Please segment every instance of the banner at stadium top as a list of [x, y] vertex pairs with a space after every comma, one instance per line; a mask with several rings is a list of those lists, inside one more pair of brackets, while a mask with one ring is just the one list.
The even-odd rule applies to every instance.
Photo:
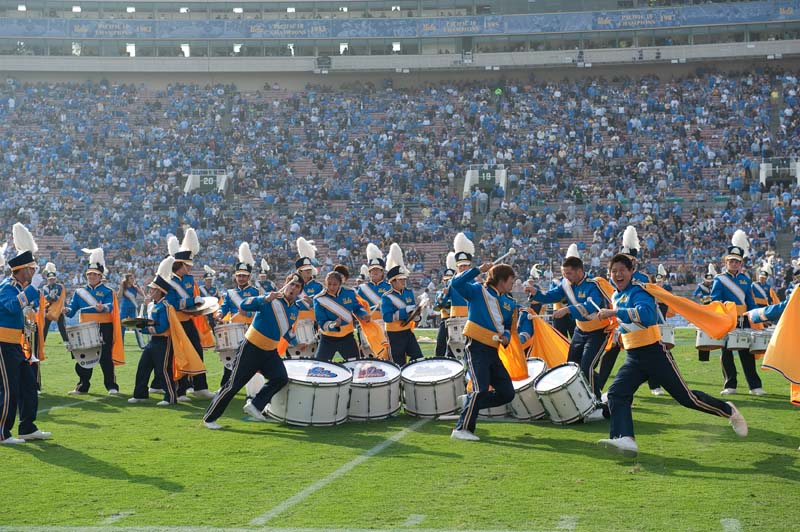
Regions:
[[419, 38], [513, 34], [557, 33], [610, 30], [633, 30], [748, 23], [779, 22], [800, 19], [800, 0], [735, 4], [712, 4], [671, 8], [553, 14], [387, 19], [309, 20], [160, 20], [98, 20], [35, 18], [0, 19], [0, 38], [107, 39], [207, 40], [212, 39], [269, 39], [296, 40], [300, 39]]

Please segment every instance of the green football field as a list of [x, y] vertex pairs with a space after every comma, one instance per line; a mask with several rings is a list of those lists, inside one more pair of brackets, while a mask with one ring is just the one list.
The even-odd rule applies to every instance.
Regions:
[[[726, 420], [683, 408], [668, 396], [651, 397], [645, 384], [634, 402], [634, 418], [640, 450], [638, 459], [625, 459], [596, 446], [597, 439], [607, 437], [608, 422], [559, 426], [547, 422], [479, 421], [480, 442], [455, 441], [449, 437], [454, 421], [422, 420], [404, 415], [389, 420], [307, 428], [252, 421], [242, 413], [243, 391], [219, 420], [225, 430], [211, 432], [200, 425], [208, 401], [195, 399], [191, 404], [159, 408], [154, 403], [128, 405], [139, 352], [129, 335], [128, 364], [118, 368], [119, 398], [106, 395], [98, 367], [89, 396], [67, 396], [76, 381], [73, 365], [56, 332], [49, 337], [48, 360], [42, 364], [43, 384], [38, 421], [40, 429], [54, 432], [53, 440], [0, 447], [0, 530], [159, 530], [244, 529], [314, 531], [320, 530], [625, 531], [795, 531], [800, 510], [800, 412], [788, 402], [788, 383], [774, 372], [762, 371], [767, 397], [740, 394], [732, 398], [751, 426], [748, 438], [736, 437]], [[723, 386], [718, 355], [706, 363], [698, 363], [691, 330], [678, 332], [679, 346], [673, 352], [690, 386], [716, 395]], [[214, 352], [206, 352], [211, 387], [218, 383], [222, 368]], [[421, 345], [427, 354], [434, 350], [429, 340]]]

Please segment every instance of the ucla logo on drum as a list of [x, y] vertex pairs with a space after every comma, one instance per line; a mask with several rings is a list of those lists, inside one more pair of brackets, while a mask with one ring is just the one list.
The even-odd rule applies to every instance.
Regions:
[[372, 378], [385, 377], [387, 372], [379, 368], [372, 366], [366, 366], [359, 369], [358, 378]]
[[336, 378], [338, 375], [326, 368], [320, 367], [312, 367], [307, 371], [307, 376], [311, 377], [328, 378]]

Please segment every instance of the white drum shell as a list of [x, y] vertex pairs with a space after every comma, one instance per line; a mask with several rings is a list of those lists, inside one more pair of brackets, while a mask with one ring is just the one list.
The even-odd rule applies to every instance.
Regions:
[[231, 350], [218, 350], [218, 354], [220, 361], [226, 369], [231, 370], [233, 369], [233, 366], [238, 349], [233, 349]]
[[[400, 410], [400, 368], [392, 363], [380, 360], [367, 359], [347, 362], [342, 364], [353, 372], [353, 380], [350, 385], [350, 397], [348, 409], [348, 417], [352, 420], [373, 420], [386, 419]], [[385, 377], [361, 378], [360, 373], [369, 366], [384, 371]]]
[[726, 349], [731, 350], [746, 350], [750, 348], [751, 335], [751, 331], [746, 329], [735, 329], [728, 334], [726, 338]]
[[100, 333], [100, 328], [98, 322], [86, 322], [66, 327], [68, 342], [68, 349], [71, 351], [94, 351], [94, 349], [102, 346], [102, 339]]
[[424, 417], [434, 417], [455, 412], [461, 408], [458, 396], [465, 394], [464, 369], [462, 364], [456, 360], [440, 357], [421, 359], [410, 363], [403, 367], [401, 376], [403, 399], [406, 413], [413, 416]]
[[659, 327], [662, 339], [661, 341], [668, 349], [672, 349], [675, 345], [675, 330], [674, 326], [667, 324], [659, 324], [658, 328]]
[[523, 380], [513, 382], [515, 393], [514, 399], [508, 405], [514, 418], [525, 420], [545, 418], [546, 412], [534, 388], [535, 379], [547, 369], [545, 361], [538, 358], [529, 358], [527, 361], [529, 377]]
[[451, 317], [446, 320], [448, 345], [453, 353], [458, 359], [462, 359], [464, 355], [466, 343], [466, 338], [463, 333], [463, 331], [467, 321], [467, 317]]
[[318, 338], [314, 326], [314, 322], [309, 319], [301, 319], [296, 322], [295, 330], [295, 334], [298, 344], [307, 344], [302, 348], [290, 345], [287, 351], [293, 358], [312, 358], [315, 354], [318, 343]]
[[[534, 387], [544, 408], [548, 414], [552, 422], [558, 424], [567, 424], [579, 421], [595, 409], [595, 398], [578, 365], [569, 362], [546, 371], [536, 379]], [[555, 386], [550, 385], [555, 380], [561, 383]]]
[[254, 398], [261, 389], [266, 382], [265, 379], [261, 373], [256, 373], [245, 386], [246, 394], [247, 398]]
[[705, 351], [711, 351], [715, 350], [720, 349], [725, 345], [725, 339], [715, 339], [713, 338], [703, 331], [698, 329], [696, 336], [696, 341], [695, 345], [697, 349]]
[[[313, 360], [284, 360], [289, 378], [289, 383], [276, 394], [268, 405], [266, 412], [270, 417], [288, 424], [304, 426], [328, 426], [341, 424], [347, 420], [352, 375], [349, 369], [338, 364]], [[334, 373], [337, 378], [329, 382], [309, 379], [303, 376], [306, 367], [321, 367]]]
[[762, 354], [766, 352], [773, 333], [773, 329], [766, 329], [764, 330], [753, 331], [751, 335], [750, 350], [753, 354]]
[[216, 343], [216, 350], [221, 353], [223, 351], [236, 351], [243, 340], [244, 340], [248, 325], [244, 323], [232, 322], [219, 324], [214, 328], [214, 332]]

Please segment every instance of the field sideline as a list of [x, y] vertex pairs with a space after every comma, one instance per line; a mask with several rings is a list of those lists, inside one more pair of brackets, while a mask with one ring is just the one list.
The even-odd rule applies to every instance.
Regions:
[[[0, 448], [0, 484], [4, 503], [0, 509], [0, 531], [139, 530], [256, 530], [312, 532], [324, 531], [410, 530], [436, 532], [447, 530], [498, 531], [782, 531], [796, 528], [800, 482], [800, 412], [788, 403], [788, 383], [774, 372], [762, 371], [766, 398], [741, 394], [732, 398], [750, 424], [750, 436], [738, 439], [725, 420], [682, 408], [670, 396], [652, 397], [644, 385], [637, 395], [633, 412], [641, 455], [635, 460], [623, 459], [597, 447], [595, 441], [607, 436], [608, 422], [559, 427], [548, 422], [478, 421], [479, 443], [450, 440], [453, 421], [422, 420], [404, 415], [385, 421], [307, 428], [254, 422], [242, 413], [243, 392], [218, 421], [226, 428], [218, 432], [200, 427], [207, 400], [194, 400], [191, 404], [165, 408], [150, 403], [128, 405], [139, 351], [129, 334], [126, 349], [128, 364], [117, 368], [121, 397], [106, 396], [98, 367], [88, 397], [66, 396], [77, 379], [56, 331], [49, 336], [48, 360], [42, 364], [44, 391], [40, 398], [38, 426], [55, 434], [52, 440]], [[722, 381], [718, 355], [708, 363], [698, 363], [691, 330], [679, 330], [675, 358], [690, 386], [718, 395]], [[219, 382], [221, 366], [214, 352], [206, 352], [211, 389]], [[431, 355], [434, 344], [425, 341], [423, 351]]]

